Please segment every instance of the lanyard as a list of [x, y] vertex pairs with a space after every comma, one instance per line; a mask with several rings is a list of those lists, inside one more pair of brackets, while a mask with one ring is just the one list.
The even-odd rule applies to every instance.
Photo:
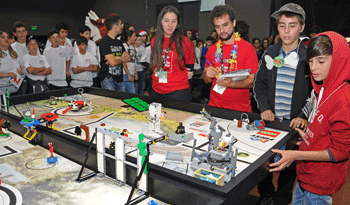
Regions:
[[162, 60], [162, 68], [163, 70], [167, 59], [167, 57], [168, 53], [170, 48], [168, 47], [166, 51], [165, 55]]
[[224, 68], [223, 55], [223, 49], [222, 42], [220, 48], [221, 46], [221, 68], [222, 74], [226, 73], [224, 72]]

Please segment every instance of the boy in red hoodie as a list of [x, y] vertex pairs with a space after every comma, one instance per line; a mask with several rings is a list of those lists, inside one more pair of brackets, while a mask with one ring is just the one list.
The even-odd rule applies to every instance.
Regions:
[[298, 182], [294, 191], [292, 204], [332, 204], [332, 195], [340, 189], [346, 178], [349, 163], [350, 147], [350, 85], [346, 81], [350, 80], [350, 50], [347, 42], [345, 38], [337, 33], [333, 32], [326, 32], [318, 35], [310, 41], [307, 51], [307, 58], [313, 78], [312, 79], [313, 89], [311, 100], [312, 109], [309, 118], [309, 126], [306, 133], [299, 129], [295, 128], [303, 139], [300, 143], [299, 151], [294, 151], [288, 150], [284, 151], [272, 149], [272, 152], [282, 155], [281, 160], [269, 166], [273, 167], [270, 171], [279, 171], [290, 165], [293, 161], [297, 160], [297, 174]]

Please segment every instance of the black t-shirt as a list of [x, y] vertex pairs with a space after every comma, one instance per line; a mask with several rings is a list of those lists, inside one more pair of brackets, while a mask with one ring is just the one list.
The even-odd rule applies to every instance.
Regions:
[[107, 35], [103, 38], [102, 38], [99, 44], [99, 48], [101, 59], [101, 68], [98, 74], [100, 81], [102, 81], [107, 77], [111, 76], [117, 82], [122, 82], [123, 80], [123, 68], [122, 64], [117, 65], [115, 66], [111, 66], [106, 64], [107, 60], [105, 60], [105, 56], [109, 54], [113, 54], [114, 56], [119, 57], [125, 52], [125, 49], [123, 45], [120, 40], [116, 39], [113, 39], [109, 36]]

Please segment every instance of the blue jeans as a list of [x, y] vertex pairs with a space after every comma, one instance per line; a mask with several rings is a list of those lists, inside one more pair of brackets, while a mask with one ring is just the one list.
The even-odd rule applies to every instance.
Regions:
[[332, 196], [330, 195], [319, 195], [311, 193], [306, 190], [301, 188], [300, 184], [297, 181], [293, 194], [292, 205], [332, 205]]
[[[129, 82], [128, 76], [127, 74], [123, 74], [123, 82], [120, 83], [121, 89], [120, 87], [120, 91], [125, 92], [132, 93], [136, 93], [134, 82], [130, 81]], [[133, 78], [136, 78], [134, 77], [136, 76], [132, 75]]]
[[114, 81], [112, 77], [108, 78], [109, 77], [104, 77], [106, 78], [102, 81], [101, 82], [101, 87], [104, 89], [110, 90], [114, 90], [121, 91], [121, 88], [120, 83], [119, 83], [115, 81]]
[[138, 80], [135, 83], [135, 89], [137, 94], [139, 94], [143, 95], [145, 87], [145, 72], [143, 71], [139, 71], [137, 72], [138, 76]]

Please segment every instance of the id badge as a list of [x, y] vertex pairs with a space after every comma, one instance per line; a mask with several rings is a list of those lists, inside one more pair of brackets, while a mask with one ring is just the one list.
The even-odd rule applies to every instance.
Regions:
[[160, 71], [159, 74], [159, 83], [167, 83], [167, 71]]

